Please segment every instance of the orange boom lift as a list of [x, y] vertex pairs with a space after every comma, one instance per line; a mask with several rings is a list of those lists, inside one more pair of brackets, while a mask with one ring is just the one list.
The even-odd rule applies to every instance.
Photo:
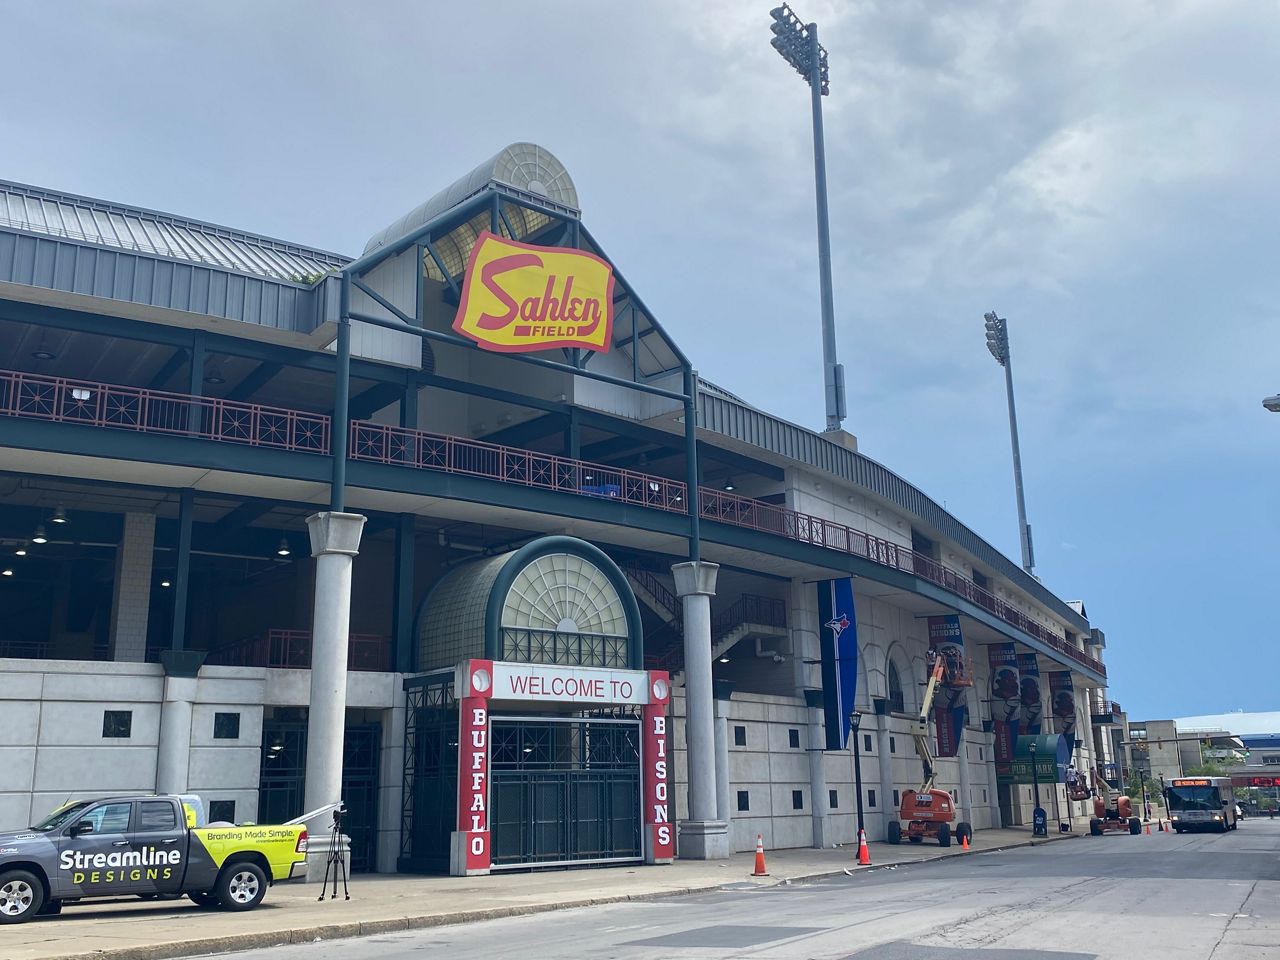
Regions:
[[[901, 798], [900, 820], [906, 822], [905, 834], [911, 843], [922, 843], [926, 837], [936, 837], [940, 846], [949, 848], [953, 836], [962, 843], [973, 836], [972, 826], [966, 822], [959, 822], [953, 831], [950, 825], [955, 816], [954, 802], [950, 792], [933, 788], [936, 775], [933, 756], [929, 746], [928, 721], [939, 685], [955, 688], [972, 686], [973, 682], [962, 657], [930, 650], [928, 654], [929, 677], [919, 713], [912, 724], [911, 733], [923, 767], [923, 781], [919, 790], [907, 790]], [[896, 820], [888, 822], [886, 839], [893, 844], [901, 843], [904, 831], [903, 824]]]
[[1090, 835], [1099, 836], [1108, 831], [1126, 831], [1132, 835], [1140, 835], [1142, 827], [1141, 821], [1133, 815], [1132, 802], [1128, 796], [1114, 793], [1105, 780], [1095, 768], [1090, 771], [1097, 792], [1093, 800], [1094, 814], [1090, 821]]

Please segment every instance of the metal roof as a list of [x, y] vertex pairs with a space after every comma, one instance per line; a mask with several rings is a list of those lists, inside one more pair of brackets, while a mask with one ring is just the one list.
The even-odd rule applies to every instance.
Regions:
[[527, 142], [518, 142], [510, 145], [370, 238], [364, 250], [366, 254], [400, 238], [485, 189], [490, 183], [497, 182], [536, 196], [574, 213], [580, 209], [576, 188], [564, 165], [546, 148]]
[[0, 180], [0, 227], [8, 229], [227, 269], [252, 275], [309, 284], [320, 276], [349, 262], [347, 257], [229, 228], [157, 212], [8, 181]]

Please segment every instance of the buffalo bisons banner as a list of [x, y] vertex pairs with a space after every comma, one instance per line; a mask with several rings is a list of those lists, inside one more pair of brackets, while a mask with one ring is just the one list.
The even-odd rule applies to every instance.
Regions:
[[1055, 731], [1066, 739], [1073, 753], [1076, 723], [1076, 708], [1072, 676], [1070, 671], [1050, 671], [1048, 675], [1053, 716], [1055, 724]]
[[1017, 661], [1020, 677], [1021, 700], [1020, 733], [1035, 736], [1041, 735], [1042, 725], [1043, 701], [1040, 684], [1040, 676], [1037, 657], [1034, 653], [1019, 653]]
[[817, 582], [818, 604], [821, 642], [821, 657], [826, 745], [826, 750], [842, 750], [847, 746], [856, 690], [858, 653], [856, 619], [851, 578]]
[[1014, 642], [989, 644], [988, 651], [991, 681], [991, 713], [993, 724], [996, 774], [1003, 776], [1010, 775], [1018, 735], [1022, 703], [1018, 656]]
[[[967, 717], [967, 688], [943, 682], [938, 689], [935, 698], [934, 716], [937, 734], [937, 756], [942, 757], [955, 757], [958, 753]], [[962, 634], [958, 615], [928, 617], [929, 647], [948, 662], [948, 675], [963, 676], [964, 651]]]

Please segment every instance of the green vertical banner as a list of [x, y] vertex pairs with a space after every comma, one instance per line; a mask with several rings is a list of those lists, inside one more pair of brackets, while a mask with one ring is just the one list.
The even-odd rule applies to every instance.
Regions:
[[[934, 714], [937, 736], [937, 756], [942, 757], [955, 757], [958, 753], [967, 717], [967, 687], [949, 684], [944, 681], [936, 691]], [[929, 647], [940, 657], [949, 662], [947, 676], [965, 676], [963, 639], [958, 615], [928, 617]]]

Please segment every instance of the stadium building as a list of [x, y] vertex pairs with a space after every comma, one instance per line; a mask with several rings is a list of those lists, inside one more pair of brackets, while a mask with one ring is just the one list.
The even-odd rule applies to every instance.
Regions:
[[[1101, 636], [1078, 603], [1064, 602], [910, 483], [858, 452], [849, 434], [819, 434], [784, 421], [697, 377], [692, 364], [584, 221], [570, 173], [543, 147], [514, 143], [374, 236], [357, 259], [148, 209], [0, 181], [0, 759], [0, 827], [26, 825], [67, 799], [113, 791], [199, 792], [214, 820], [272, 822], [344, 798], [355, 869], [463, 873], [536, 866], [725, 856], [731, 850], [851, 843], [860, 799], [870, 838], [884, 836], [902, 792], [921, 785], [910, 725], [920, 708], [932, 628], [970, 662], [974, 686], [953, 692], [930, 724], [940, 784], [975, 828], [1030, 822], [1032, 788], [1020, 746], [1028, 733], [1052, 740], [1036, 762], [1051, 819], [1085, 815], [1056, 785], [1066, 768], [1114, 763]], [[860, 754], [862, 797], [855, 797], [854, 745]]]

